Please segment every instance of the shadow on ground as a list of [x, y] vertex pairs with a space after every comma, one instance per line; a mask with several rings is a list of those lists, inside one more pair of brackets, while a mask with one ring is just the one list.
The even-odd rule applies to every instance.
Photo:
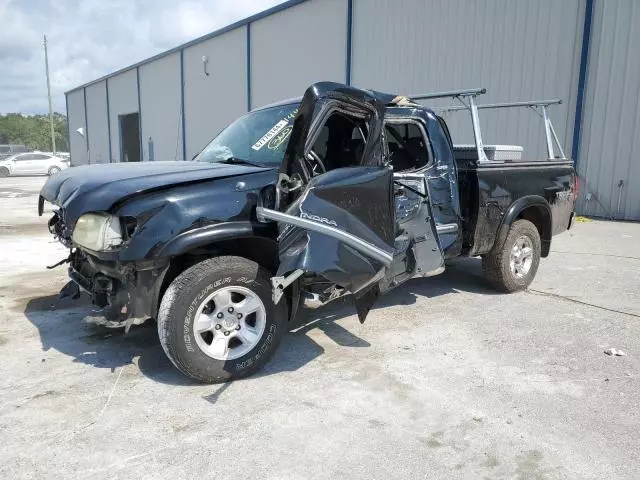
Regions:
[[[149, 321], [142, 325], [132, 327], [129, 333], [125, 334], [123, 329], [111, 329], [83, 322], [84, 317], [92, 314], [92, 306], [85, 295], [76, 301], [63, 300], [53, 309], [57, 296], [48, 296], [33, 298], [27, 303], [24, 314], [37, 327], [44, 352], [54, 349], [73, 358], [73, 361], [111, 370], [133, 363], [137, 364], [141, 373], [155, 381], [175, 385], [193, 385], [194, 383], [176, 370], [165, 355], [159, 343], [155, 322]], [[367, 348], [370, 344], [335, 322], [355, 313], [353, 305], [346, 299], [314, 311], [302, 311], [290, 328], [290, 333], [283, 338], [282, 343], [275, 355], [257, 376], [262, 376], [297, 370], [322, 354], [325, 350], [308, 335], [311, 330], [319, 329], [338, 345], [353, 348]], [[452, 263], [442, 275], [426, 279], [414, 279], [381, 298], [374, 308], [383, 308], [393, 305], [412, 305], [418, 296], [432, 298], [461, 291], [488, 294], [494, 294], [480, 275], [480, 261], [476, 259], [461, 259]], [[218, 398], [206, 398], [214, 403]]]

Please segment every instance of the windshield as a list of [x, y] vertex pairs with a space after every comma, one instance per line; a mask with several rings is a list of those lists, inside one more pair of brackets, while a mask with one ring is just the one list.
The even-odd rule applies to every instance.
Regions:
[[282, 161], [298, 108], [298, 104], [290, 104], [270, 108], [250, 113], [241, 117], [232, 123], [207, 145], [193, 160], [212, 163], [221, 162], [226, 162], [248, 163], [263, 166], [279, 165]]

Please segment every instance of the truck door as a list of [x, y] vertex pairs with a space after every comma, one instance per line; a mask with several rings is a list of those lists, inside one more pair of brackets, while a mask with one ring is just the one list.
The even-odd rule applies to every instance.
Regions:
[[462, 223], [459, 194], [457, 165], [453, 156], [453, 147], [447, 125], [445, 121], [431, 112], [425, 112], [424, 116], [430, 136], [430, 142], [433, 155], [432, 163], [427, 170], [427, 183], [438, 234], [442, 248], [448, 258], [459, 255], [462, 247]]
[[278, 300], [282, 290], [303, 274], [315, 274], [353, 294], [359, 317], [362, 322], [379, 294], [381, 281], [387, 285], [400, 269], [405, 273], [408, 264], [405, 260], [406, 244], [397, 252], [393, 170], [386, 162], [383, 129], [384, 109], [372, 93], [330, 82], [313, 84], [305, 93], [294, 124], [279, 176], [275, 208], [257, 207], [258, 218], [278, 221], [278, 239], [280, 263], [277, 276], [272, 279], [274, 286], [274, 300]]
[[430, 111], [418, 106], [405, 105], [388, 107], [385, 128], [390, 157], [397, 183], [405, 182], [411, 178], [421, 192], [417, 193], [409, 188], [404, 189], [405, 194], [399, 193], [395, 201], [402, 210], [397, 212], [398, 221], [402, 222], [402, 217], [408, 215], [411, 208], [417, 208], [417, 202], [420, 194], [428, 196], [431, 215], [435, 220], [437, 228], [436, 236], [443, 251], [448, 256], [458, 256], [460, 247], [460, 222], [456, 166], [449, 146], [447, 134], [442, 131], [435, 115]]

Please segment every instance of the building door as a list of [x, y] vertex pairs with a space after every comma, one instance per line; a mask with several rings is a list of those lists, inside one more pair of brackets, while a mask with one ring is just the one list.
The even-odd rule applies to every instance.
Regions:
[[140, 150], [141, 140], [140, 133], [139, 112], [129, 114], [119, 115], [120, 137], [121, 154], [120, 159], [121, 162], [137, 162], [141, 161], [141, 154]]

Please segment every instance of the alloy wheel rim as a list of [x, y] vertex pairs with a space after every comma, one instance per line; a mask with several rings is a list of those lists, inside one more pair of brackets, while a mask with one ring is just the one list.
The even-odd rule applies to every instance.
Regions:
[[529, 272], [533, 262], [533, 246], [529, 237], [523, 235], [518, 238], [511, 249], [509, 261], [512, 274], [517, 278], [524, 278]]
[[266, 324], [266, 309], [260, 297], [250, 289], [239, 286], [228, 286], [217, 290], [205, 298], [198, 307], [193, 323], [193, 331], [197, 344], [201, 351], [211, 358], [224, 361], [236, 359], [250, 352], [258, 343], [262, 337]]

